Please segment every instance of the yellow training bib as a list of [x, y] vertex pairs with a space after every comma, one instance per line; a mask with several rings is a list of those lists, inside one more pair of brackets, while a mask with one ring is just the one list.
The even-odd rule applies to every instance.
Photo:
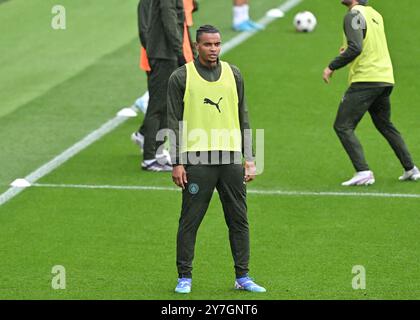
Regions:
[[235, 78], [232, 69], [228, 63], [220, 61], [222, 70], [219, 80], [212, 82], [207, 81], [201, 77], [195, 67], [194, 62], [186, 64], [187, 71], [182, 131], [181, 152], [200, 151], [241, 151], [242, 144], [239, 117], [237, 88]]
[[385, 34], [383, 18], [376, 10], [369, 6], [356, 5], [352, 9], [360, 12], [364, 18], [366, 22], [367, 31], [366, 36], [363, 42], [363, 49], [361, 54], [350, 64], [349, 83], [360, 82], [378, 82], [395, 83], [394, 79], [392, 62], [390, 57]]

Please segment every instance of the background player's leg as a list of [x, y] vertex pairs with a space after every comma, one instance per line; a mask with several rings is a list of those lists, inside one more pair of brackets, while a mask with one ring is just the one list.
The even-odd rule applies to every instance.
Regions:
[[365, 158], [363, 148], [356, 136], [354, 131], [360, 121], [378, 95], [378, 88], [358, 88], [350, 87], [345, 94], [340, 104], [334, 125], [334, 128], [343, 146], [351, 160], [353, 165], [357, 172], [368, 171], [369, 167]]
[[217, 186], [218, 193], [223, 206], [225, 220], [229, 229], [229, 237], [231, 249], [235, 265], [236, 278], [246, 275], [249, 271], [248, 267], [250, 254], [249, 239], [249, 229], [247, 215], [246, 192], [246, 186], [244, 183], [244, 169], [242, 165], [238, 164], [220, 165], [220, 174]]
[[167, 127], [167, 123], [166, 119], [167, 115], [167, 97], [166, 97], [168, 82], [170, 76], [177, 67], [177, 61], [158, 59], [150, 59], [150, 63], [152, 70], [149, 76], [149, 94], [150, 98], [147, 112], [146, 113], [143, 125], [144, 137], [145, 137], [144, 146], [144, 160], [148, 160], [155, 159], [157, 149], [162, 142], [156, 142], [156, 135], [159, 130]]
[[182, 209], [179, 221], [179, 225], [177, 237], [177, 265], [179, 278], [191, 278], [192, 264], [197, 232], [206, 212], [218, 179], [216, 166], [206, 165], [190, 165], [186, 167], [188, 183], [186, 187], [183, 191], [182, 200]]
[[378, 97], [373, 104], [369, 110], [372, 120], [379, 132], [383, 135], [390, 145], [406, 171], [408, 171], [414, 168], [414, 164], [412, 158], [404, 141], [400, 133], [391, 122], [391, 110], [390, 97], [393, 87], [383, 87], [383, 94]]
[[237, 31], [243, 31], [262, 30], [263, 26], [257, 23], [250, 19], [249, 12], [249, 0], [233, 0], [233, 29]]
[[[145, 133], [145, 129], [144, 124], [145, 119], [144, 117], [143, 121], [140, 126], [138, 130], [138, 131], [144, 138]], [[147, 79], [147, 88], [151, 87], [150, 86], [150, 71], [148, 71], [147, 73], [146, 71]], [[148, 91], [139, 99], [143, 99], [147, 94], [147, 105], [148, 107], [150, 96], [149, 91]], [[144, 115], [146, 116], [147, 110], [147, 108], [145, 113], [144, 111]]]

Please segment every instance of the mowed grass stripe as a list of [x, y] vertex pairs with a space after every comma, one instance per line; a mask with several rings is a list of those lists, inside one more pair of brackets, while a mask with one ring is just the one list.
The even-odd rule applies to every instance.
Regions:
[[[64, 0], [59, 3], [53, 0], [15, 0], [0, 8], [0, 29], [8, 31], [2, 33], [2, 52], [0, 59], [2, 70], [0, 77], [2, 84], [2, 107], [0, 111], [0, 117], [22, 107], [38, 97], [42, 96], [55, 87], [78, 74], [104, 56], [113, 52], [137, 36], [136, 21], [136, 14], [137, 0], [129, 0], [122, 2], [115, 0], [90, 1], [74, 0]], [[58, 4], [64, 7], [66, 18], [66, 29], [54, 30], [51, 25], [54, 15], [51, 9]]]

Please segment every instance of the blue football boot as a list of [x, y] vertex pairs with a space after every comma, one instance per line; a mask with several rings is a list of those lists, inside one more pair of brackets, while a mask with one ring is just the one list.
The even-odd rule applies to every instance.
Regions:
[[182, 293], [184, 294], [189, 293], [191, 292], [192, 280], [191, 278], [178, 278], [178, 283], [175, 289], [175, 292], [178, 293]]
[[248, 276], [245, 276], [241, 278], [237, 278], [235, 282], [235, 289], [248, 291], [251, 292], [266, 292], [266, 290], [265, 288], [260, 286], [253, 281], [253, 279]]

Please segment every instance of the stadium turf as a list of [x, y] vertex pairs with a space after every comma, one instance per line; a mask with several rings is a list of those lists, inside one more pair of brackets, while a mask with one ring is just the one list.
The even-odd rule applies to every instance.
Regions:
[[[420, 298], [419, 243], [418, 236], [420, 199], [364, 197], [281, 195], [249, 193], [248, 201], [251, 232], [251, 275], [268, 290], [260, 295], [234, 291], [232, 262], [222, 210], [216, 193], [198, 235], [194, 268], [193, 291], [189, 296], [179, 296], [172, 293], [176, 283], [175, 242], [180, 203], [180, 192], [166, 190], [145, 190], [65, 188], [56, 185], [128, 186], [173, 187], [169, 174], [144, 173], [139, 170], [138, 148], [129, 141], [129, 134], [137, 128], [140, 118], [131, 119], [38, 182], [44, 186], [30, 188], [0, 207], [0, 232], [2, 239], [0, 254], [0, 299], [416, 299]], [[343, 7], [320, 0], [305, 1], [266, 29], [223, 57], [241, 68], [245, 78], [252, 127], [265, 129], [265, 156], [264, 171], [248, 189], [265, 191], [360, 192], [420, 194], [420, 184], [397, 182], [402, 168], [366, 116], [358, 132], [378, 182], [372, 187], [347, 190], [340, 187], [340, 182], [352, 175], [352, 169], [331, 127], [339, 100], [346, 87], [346, 70], [336, 73], [330, 86], [322, 84], [321, 73], [340, 45]], [[0, 113], [1, 160], [0, 180], [3, 192], [12, 179], [24, 176], [62, 151], [110, 118], [124, 105], [130, 104], [144, 89], [144, 76], [136, 69], [138, 46], [135, 34], [135, 1], [128, 1], [121, 9], [123, 19], [133, 19], [124, 30], [107, 27], [122, 35], [104, 39], [98, 50], [87, 50], [91, 60], [76, 58], [77, 67], [63, 78], [50, 79], [34, 70], [32, 76], [49, 89], [35, 97], [28, 93], [24, 103], [18, 103], [6, 113]], [[394, 121], [403, 133], [415, 159], [420, 159], [419, 132], [415, 107], [420, 95], [416, 91], [416, 61], [411, 58], [419, 54], [418, 43], [420, 35], [413, 33], [415, 19], [400, 19], [407, 14], [415, 14], [408, 3], [401, 3], [397, 12], [390, 3], [371, 0], [384, 15], [398, 84], [393, 95]], [[230, 1], [203, 0], [195, 22], [219, 24], [226, 39], [234, 35], [230, 29]], [[314, 34], [295, 34], [291, 23], [295, 13], [306, 8], [317, 16], [319, 25]], [[66, 290], [53, 290], [51, 269], [55, 264], [66, 267]], [[366, 270], [366, 290], [353, 290], [351, 268], [362, 264]], [[32, 70], [16, 68], [15, 84], [2, 94], [13, 100], [23, 84], [17, 80]], [[282, 1], [255, 1], [255, 18]], [[22, 1], [14, 0], [0, 5], [0, 11], [18, 9]], [[84, 15], [94, 14], [95, 1], [89, 1]], [[111, 6], [116, 4], [108, 0], [103, 2]], [[11, 53], [8, 59], [17, 65]]]

